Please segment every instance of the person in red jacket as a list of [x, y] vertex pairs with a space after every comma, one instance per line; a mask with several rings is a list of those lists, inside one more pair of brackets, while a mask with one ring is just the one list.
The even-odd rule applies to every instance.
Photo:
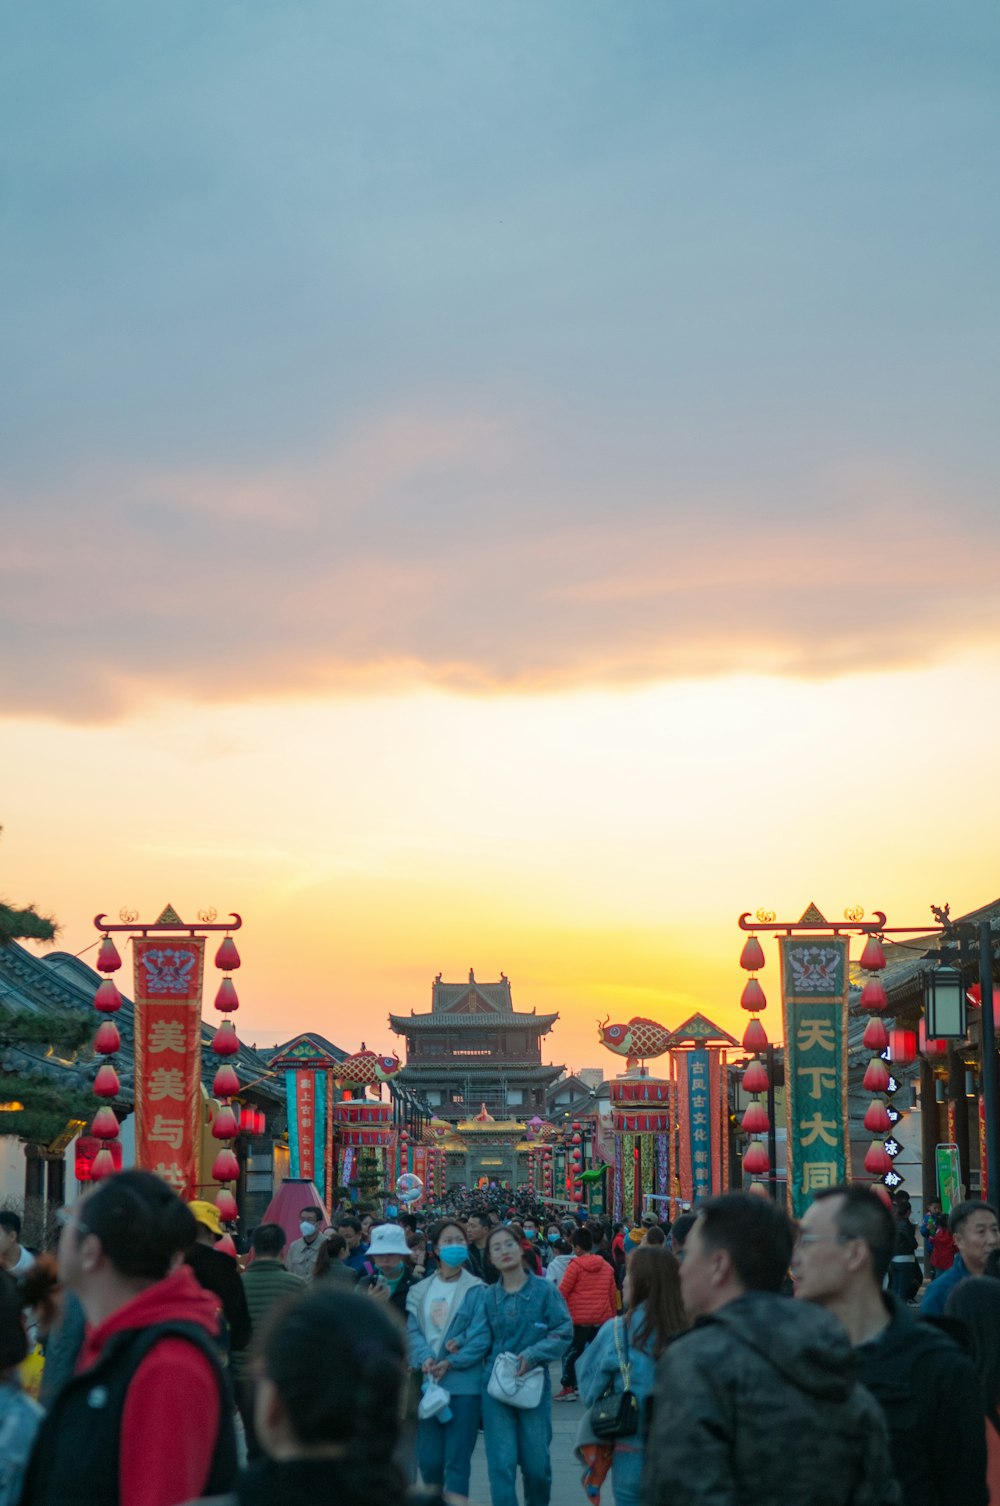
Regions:
[[57, 1396], [38, 1434], [21, 1500], [27, 1506], [174, 1506], [202, 1493], [217, 1494], [231, 1487], [237, 1470], [231, 1394], [219, 1357], [218, 1298], [203, 1289], [180, 1257], [193, 1241], [196, 1227], [192, 1213], [164, 1181], [147, 1171], [126, 1171], [104, 1180], [64, 1213], [58, 1266], [63, 1281], [79, 1298], [89, 1325], [74, 1375]]
[[617, 1307], [615, 1278], [612, 1266], [601, 1257], [593, 1253], [593, 1236], [585, 1226], [571, 1234], [574, 1254], [560, 1283], [560, 1291], [566, 1301], [573, 1323], [573, 1341], [564, 1361], [561, 1390], [552, 1398], [557, 1401], [569, 1401], [577, 1398], [576, 1362], [586, 1347], [596, 1335], [601, 1325], [615, 1316]]

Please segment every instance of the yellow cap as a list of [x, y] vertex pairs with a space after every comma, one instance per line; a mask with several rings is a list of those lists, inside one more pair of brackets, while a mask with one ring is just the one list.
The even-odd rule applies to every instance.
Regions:
[[222, 1221], [217, 1207], [212, 1202], [201, 1200], [194, 1200], [188, 1205], [197, 1222], [205, 1226], [215, 1235], [221, 1237], [223, 1233]]

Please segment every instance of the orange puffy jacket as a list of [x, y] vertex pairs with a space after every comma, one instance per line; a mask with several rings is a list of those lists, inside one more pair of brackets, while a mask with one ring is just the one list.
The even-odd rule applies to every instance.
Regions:
[[567, 1303], [573, 1323], [578, 1326], [598, 1326], [615, 1316], [617, 1292], [613, 1269], [602, 1257], [592, 1254], [579, 1254], [571, 1260], [561, 1281], [559, 1289]]

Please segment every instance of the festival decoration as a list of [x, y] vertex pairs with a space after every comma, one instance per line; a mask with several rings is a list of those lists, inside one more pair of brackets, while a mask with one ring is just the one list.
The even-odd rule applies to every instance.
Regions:
[[[847, 1178], [850, 1167], [847, 1106], [847, 1030], [849, 937], [832, 933], [779, 936], [785, 1040], [785, 1092], [788, 1132], [788, 1181], [794, 1217], [801, 1216], [815, 1191], [836, 1185]], [[800, 923], [813, 931], [828, 925], [815, 906], [810, 906]], [[866, 1079], [868, 1091], [881, 1091]]]
[[598, 1040], [609, 1050], [618, 1055], [626, 1057], [626, 1069], [630, 1070], [641, 1062], [661, 1055], [669, 1049], [672, 1041], [672, 1032], [656, 1022], [642, 1017], [635, 1017], [628, 1022], [612, 1024], [598, 1022]]
[[360, 1051], [342, 1061], [334, 1072], [334, 1079], [339, 1086], [364, 1087], [388, 1081], [402, 1069], [402, 1063], [398, 1056], [379, 1055], [362, 1044]]

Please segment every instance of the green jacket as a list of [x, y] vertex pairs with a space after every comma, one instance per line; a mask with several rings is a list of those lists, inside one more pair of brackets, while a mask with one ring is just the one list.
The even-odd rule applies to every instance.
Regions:
[[[304, 1279], [289, 1272], [279, 1258], [256, 1257], [247, 1267], [242, 1276], [243, 1285], [251, 1320], [252, 1336], [256, 1337], [261, 1332], [271, 1308], [283, 1299], [303, 1290], [308, 1285]], [[232, 1354], [232, 1369], [236, 1375], [246, 1374], [247, 1350]]]

